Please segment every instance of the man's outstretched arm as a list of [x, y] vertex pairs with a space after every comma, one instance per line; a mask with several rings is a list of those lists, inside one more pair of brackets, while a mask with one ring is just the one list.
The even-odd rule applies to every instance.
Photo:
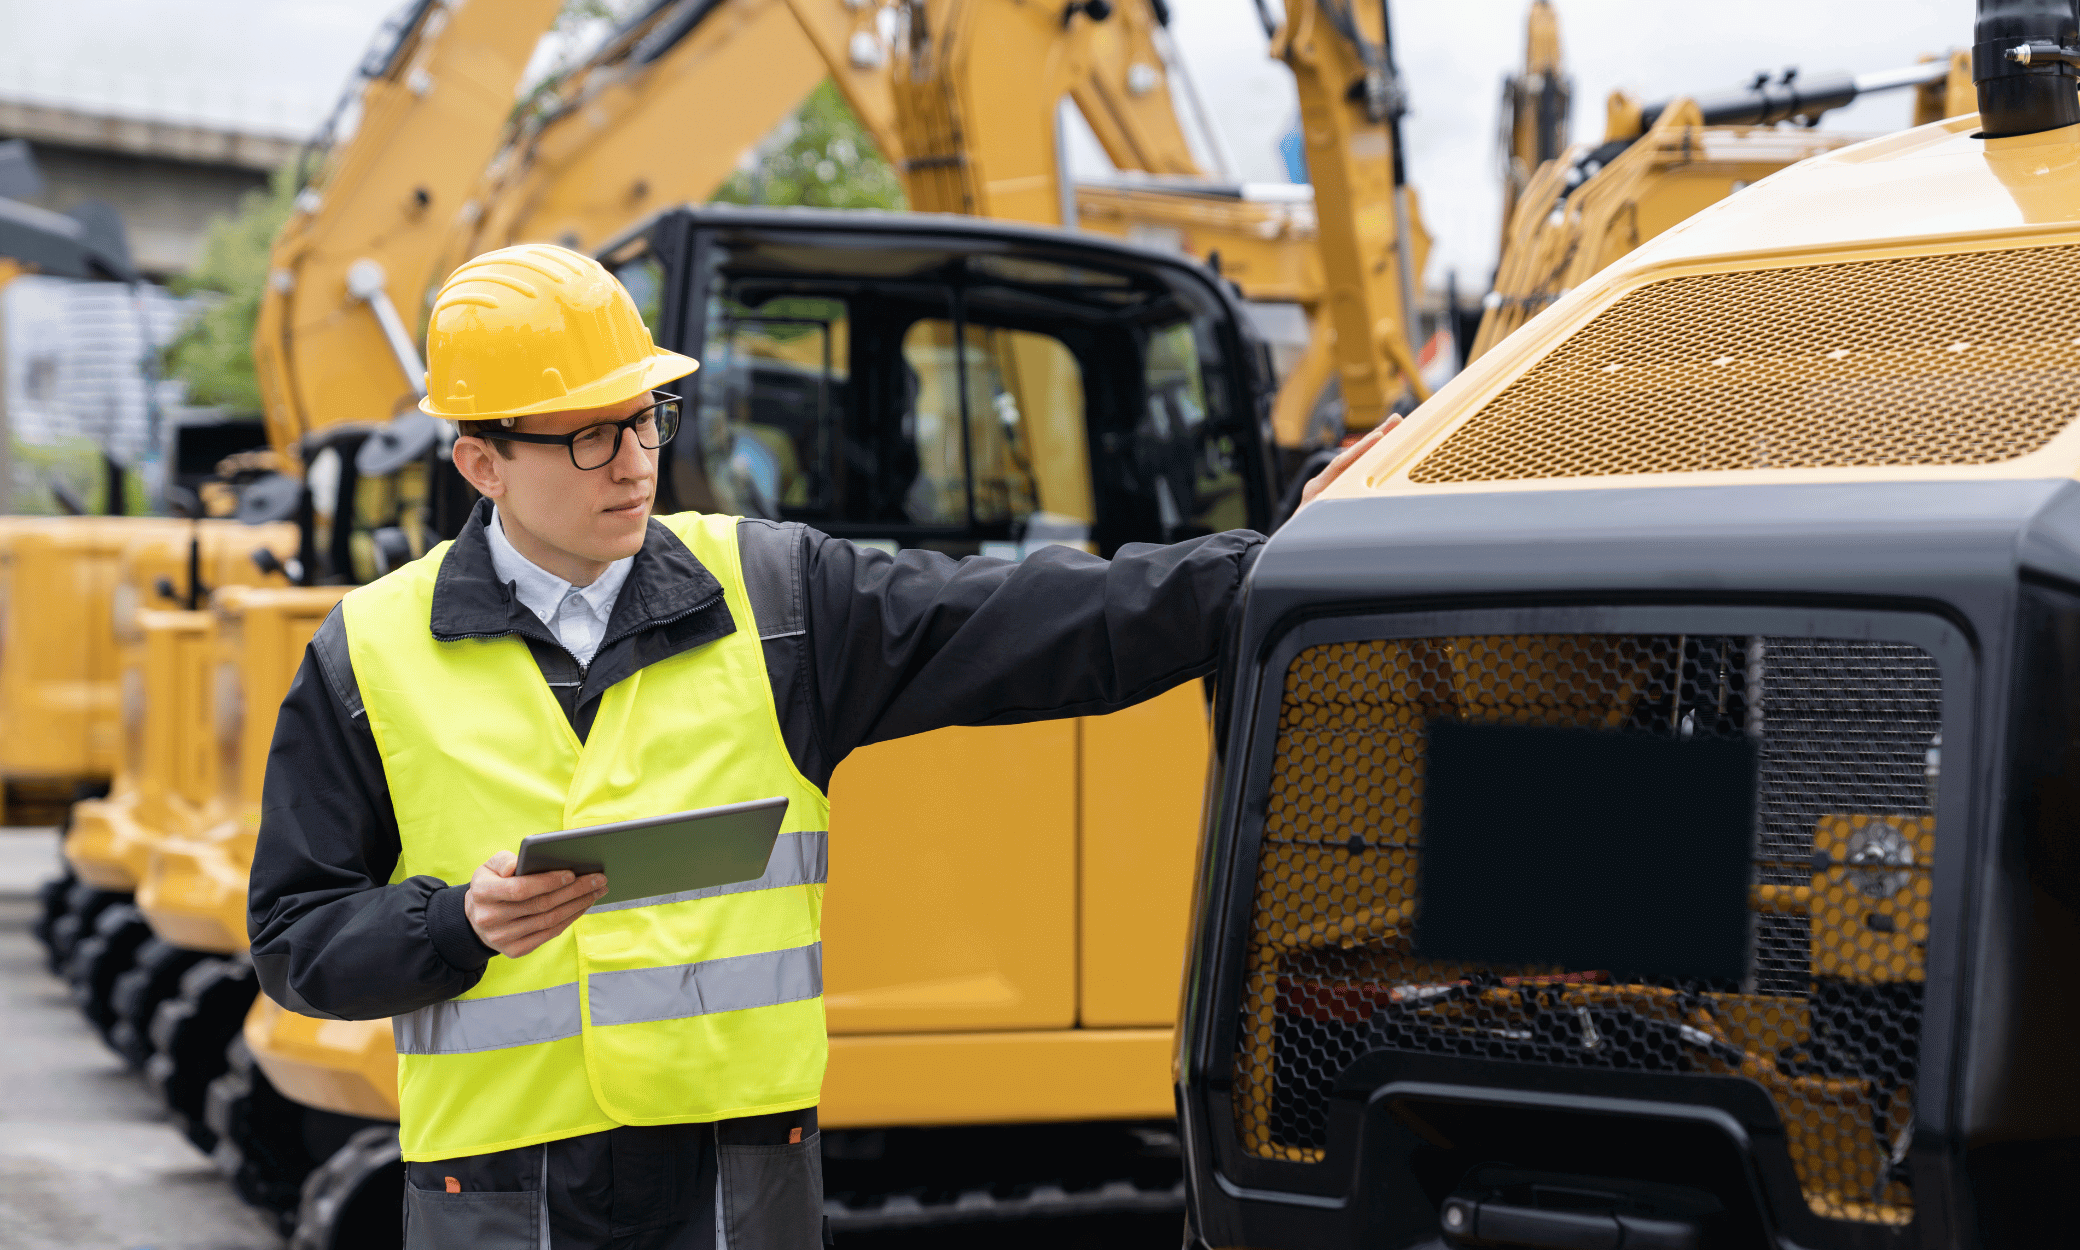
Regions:
[[1116, 711], [1213, 671], [1229, 615], [1263, 538], [1251, 531], [1232, 531], [1165, 546], [1129, 544], [1110, 561], [1068, 547], [1045, 547], [1019, 562], [975, 556], [961, 561], [920, 549], [894, 555], [813, 532], [805, 531], [806, 626], [814, 705], [830, 766], [859, 746], [952, 725], [996, 725]]
[[[1127, 544], [1109, 561], [1072, 548], [1046, 547], [1018, 562], [980, 557], [957, 561], [930, 551], [908, 550], [894, 556], [808, 530], [803, 533], [806, 592], [806, 700], [816, 719], [821, 780], [856, 747], [953, 725], [995, 725], [1116, 711], [1213, 671], [1239, 594], [1264, 538], [1251, 531], [1230, 531], [1168, 545]], [[1342, 453], [1303, 489], [1303, 509], [1401, 421], [1392, 417]]]

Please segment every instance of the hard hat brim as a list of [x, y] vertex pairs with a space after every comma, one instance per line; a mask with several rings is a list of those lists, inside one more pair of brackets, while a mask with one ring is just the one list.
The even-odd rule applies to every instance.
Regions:
[[655, 347], [651, 355], [574, 391], [523, 407], [492, 411], [462, 411], [440, 404], [430, 395], [419, 402], [419, 411], [446, 420], [480, 421], [510, 418], [554, 412], [603, 408], [620, 403], [669, 382], [693, 374], [700, 366], [696, 359]]

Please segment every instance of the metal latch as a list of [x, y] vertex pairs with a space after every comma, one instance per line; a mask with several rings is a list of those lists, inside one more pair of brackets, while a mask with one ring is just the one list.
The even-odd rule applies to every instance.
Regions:
[[1442, 1230], [1452, 1242], [1474, 1245], [1520, 1247], [1530, 1250], [1695, 1250], [1701, 1242], [1701, 1228], [1694, 1222], [1601, 1211], [1559, 1210], [1455, 1197], [1445, 1201], [1440, 1220]]

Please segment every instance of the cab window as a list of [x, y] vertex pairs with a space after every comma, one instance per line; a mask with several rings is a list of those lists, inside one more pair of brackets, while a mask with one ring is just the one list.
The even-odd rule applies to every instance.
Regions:
[[699, 439], [707, 487], [719, 510], [770, 518], [823, 519], [830, 511], [834, 440], [844, 403], [849, 342], [847, 309], [841, 301], [814, 298], [772, 300], [754, 310], [723, 300], [711, 311], [693, 430], [685, 432]]
[[615, 261], [610, 258], [610, 270], [629, 292], [654, 342], [660, 341], [665, 279], [664, 267], [654, 254], [645, 249], [631, 259]]
[[1124, 542], [1164, 542], [1247, 523], [1263, 492], [1245, 445], [1251, 421], [1223, 358], [1222, 308], [1211, 296], [1153, 273], [892, 245], [874, 250], [742, 237], [703, 246], [695, 334], [703, 367], [688, 383], [693, 406], [666, 469], [676, 506], [805, 522], [834, 535], [880, 546], [1019, 557], [1059, 542], [1108, 555]]
[[1092, 520], [1081, 369], [1061, 340], [1042, 333], [965, 325], [931, 317], [913, 323], [903, 337], [902, 355], [914, 385], [904, 422], [919, 467], [904, 503], [906, 518], [919, 526], [1010, 527], [1010, 537], [1024, 539], [1038, 513], [1052, 532], [1066, 526], [1087, 532]]

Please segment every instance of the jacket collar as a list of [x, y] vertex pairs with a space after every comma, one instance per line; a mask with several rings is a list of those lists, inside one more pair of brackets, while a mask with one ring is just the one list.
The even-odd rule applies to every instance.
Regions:
[[[491, 501], [480, 500], [446, 555], [436, 576], [430, 622], [431, 633], [440, 642], [517, 633], [555, 644], [554, 637], [496, 574], [485, 529], [491, 514]], [[620, 639], [712, 606], [721, 609], [719, 623], [701, 632], [711, 639], [735, 631], [723, 599], [722, 585], [677, 536], [653, 517], [619, 596], [600, 647], [601, 653]]]

